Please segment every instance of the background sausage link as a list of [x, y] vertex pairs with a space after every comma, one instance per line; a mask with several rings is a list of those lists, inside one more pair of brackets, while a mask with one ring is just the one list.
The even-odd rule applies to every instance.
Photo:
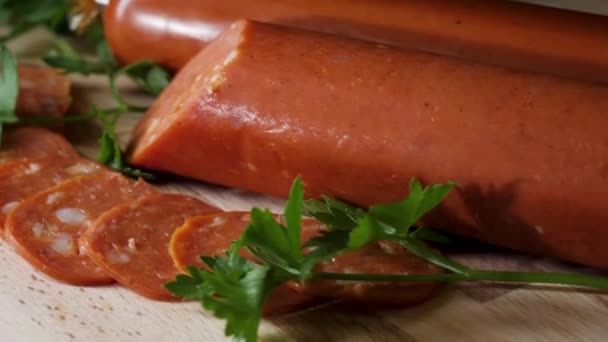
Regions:
[[247, 19], [325, 32], [399, 46], [411, 47], [427, 51], [529, 70], [545, 72], [597, 81], [608, 82], [608, 20], [603, 17], [535, 6], [507, 1], [467, 0], [267, 0], [246, 1], [238, 0], [183, 0], [179, 1], [161, 0], [111, 0], [104, 14], [105, 31], [112, 49], [123, 62], [131, 62], [141, 59], [151, 59], [176, 69], [180, 68], [204, 46], [218, 35], [234, 20]]

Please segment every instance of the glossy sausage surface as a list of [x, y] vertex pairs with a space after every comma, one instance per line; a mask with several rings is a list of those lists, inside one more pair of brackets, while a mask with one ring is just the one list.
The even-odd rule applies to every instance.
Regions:
[[417, 48], [422, 50], [533, 71], [539, 71], [597, 81], [608, 82], [608, 18], [505, 1], [467, 0], [261, 0], [252, 1], [232, 0], [112, 0], [104, 12], [104, 24], [108, 40], [113, 50], [122, 61], [131, 62], [141, 59], [151, 59], [175, 69], [180, 68], [204, 46], [218, 35], [234, 20], [248, 19], [331, 33], [393, 45]]
[[411, 176], [428, 183], [459, 181], [458, 189], [429, 217], [428, 224], [499, 245], [608, 268], [608, 211], [605, 204], [608, 197], [608, 86], [521, 72], [416, 51], [381, 47], [376, 44], [251, 22], [238, 22], [188, 64], [152, 106], [135, 131], [129, 160], [138, 166], [167, 171], [183, 176], [285, 197], [294, 178], [301, 175], [308, 196], [330, 195], [365, 206], [399, 199], [407, 193]]

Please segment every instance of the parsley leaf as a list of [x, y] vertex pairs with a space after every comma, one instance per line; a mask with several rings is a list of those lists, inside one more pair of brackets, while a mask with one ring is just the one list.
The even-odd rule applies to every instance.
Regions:
[[2, 45], [0, 48], [0, 128], [0, 143], [2, 138], [2, 127], [4, 123], [12, 123], [17, 122], [18, 119], [15, 112], [18, 94], [19, 84], [16, 59], [9, 49]]
[[303, 258], [301, 249], [293, 250], [293, 235], [288, 228], [282, 225], [276, 221], [273, 214], [268, 210], [261, 210], [257, 208], [253, 208], [251, 212], [251, 218], [252, 222], [248, 225], [243, 235], [243, 240], [247, 242], [247, 246], [253, 255], [262, 261], [279, 269], [283, 270], [286, 274], [299, 275], [299, 269]]
[[85, 75], [103, 73], [107, 73], [107, 65], [102, 61], [98, 61], [86, 59], [79, 54], [70, 44], [66, 39], [58, 38], [55, 42], [54, 47], [43, 57], [43, 61], [48, 65], [53, 67], [60, 68], [70, 73], [79, 73]]
[[176, 296], [200, 301], [204, 308], [214, 313], [215, 317], [226, 319], [225, 334], [241, 341], [252, 342], [257, 340], [257, 333], [262, 315], [263, 303], [274, 288], [284, 281], [274, 278], [274, 269], [268, 265], [258, 265], [239, 256], [238, 252], [243, 242], [239, 240], [233, 244], [226, 256], [206, 257], [201, 259], [210, 267], [210, 271], [194, 267], [188, 267], [189, 275], [178, 275], [174, 281], [169, 283], [164, 286]]
[[409, 194], [404, 200], [396, 202], [372, 206], [369, 209], [369, 214], [376, 219], [389, 225], [392, 231], [386, 233], [403, 237], [407, 236], [411, 227], [415, 225], [420, 219], [424, 215], [440, 203], [444, 199], [455, 184], [450, 182], [443, 184], [431, 185], [423, 189], [421, 184], [417, 179], [412, 179], [410, 185], [410, 190]]
[[54, 0], [5, 0], [0, 2], [0, 18], [2, 18], [4, 24], [11, 24], [11, 30], [6, 36], [0, 37], [0, 41], [5, 42], [31, 30], [40, 26], [46, 27], [52, 31], [60, 33], [69, 32], [69, 27], [68, 20], [69, 6], [68, 1]]
[[153, 62], [143, 60], [145, 61], [139, 61], [128, 65], [121, 70], [120, 73], [124, 72], [127, 75], [139, 85], [143, 90], [152, 95], [159, 95], [162, 91], [169, 83], [170, 76], [168, 72]]
[[303, 214], [317, 219], [325, 224], [329, 229], [336, 230], [352, 230], [357, 224], [358, 219], [365, 213], [362, 209], [346, 203], [324, 196], [321, 201], [313, 199], [306, 200], [303, 205]]
[[114, 128], [115, 123], [121, 113], [120, 111], [103, 111], [93, 106], [93, 111], [97, 113], [97, 116], [104, 126], [104, 130], [100, 139], [99, 138], [100, 148], [98, 154], [98, 161], [128, 176], [135, 178], [142, 178], [148, 180], [154, 180], [155, 178], [153, 174], [128, 166], [125, 160], [125, 156]]

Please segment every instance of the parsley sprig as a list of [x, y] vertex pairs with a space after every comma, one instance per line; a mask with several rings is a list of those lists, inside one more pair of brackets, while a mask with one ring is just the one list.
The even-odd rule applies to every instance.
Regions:
[[10, 124], [18, 121], [15, 111], [16, 107], [19, 83], [17, 71], [17, 65], [16, 60], [12, 53], [4, 46], [0, 46], [0, 127], [0, 143], [2, 138], [2, 134], [3, 124]]
[[[478, 281], [522, 283], [574, 285], [608, 290], [608, 279], [584, 274], [482, 270], [472, 269], [434, 251], [426, 243], [438, 240], [442, 242], [450, 241], [448, 237], [427, 227], [414, 227], [422, 217], [442, 202], [455, 184], [451, 183], [432, 185], [425, 188], [415, 179], [411, 181], [409, 195], [401, 201], [373, 206], [366, 210], [326, 197], [321, 200], [303, 200], [303, 191], [300, 179], [295, 179], [283, 214], [285, 224], [278, 223], [270, 211], [253, 208], [251, 212], [251, 222], [241, 236], [224, 256], [202, 256], [201, 260], [208, 266], [208, 270], [196, 267], [188, 267], [188, 274], [178, 275], [174, 281], [166, 284], [166, 288], [178, 297], [200, 301], [204, 308], [211, 311], [215, 316], [226, 320], [225, 334], [237, 340], [251, 342], [256, 340], [264, 302], [273, 289], [287, 281], [305, 282], [314, 279], [327, 279], [344, 281], [395, 282], [430, 281], [450, 282], [461, 281]], [[354, 274], [315, 272], [313, 267], [319, 262], [356, 249], [378, 240], [394, 241], [406, 247], [415, 255], [446, 270], [444, 274]], [[301, 220], [303, 214], [317, 218], [327, 226], [328, 231], [303, 245], [300, 239]], [[239, 251], [244, 247], [260, 261], [259, 265], [240, 257]], [[305, 246], [313, 251], [305, 255], [302, 251]]]

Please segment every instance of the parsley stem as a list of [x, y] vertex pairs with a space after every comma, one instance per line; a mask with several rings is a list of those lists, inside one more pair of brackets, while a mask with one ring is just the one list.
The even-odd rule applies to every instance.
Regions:
[[434, 281], [447, 282], [470, 281], [518, 283], [553, 284], [579, 286], [601, 289], [608, 289], [608, 278], [580, 274], [566, 273], [538, 272], [501, 271], [481, 270], [472, 270], [467, 273], [423, 274], [418, 275], [414, 274], [403, 275], [379, 274], [354, 274], [336, 273], [316, 272], [311, 274], [311, 279], [325, 279], [351, 281], [405, 282], [412, 281]]

